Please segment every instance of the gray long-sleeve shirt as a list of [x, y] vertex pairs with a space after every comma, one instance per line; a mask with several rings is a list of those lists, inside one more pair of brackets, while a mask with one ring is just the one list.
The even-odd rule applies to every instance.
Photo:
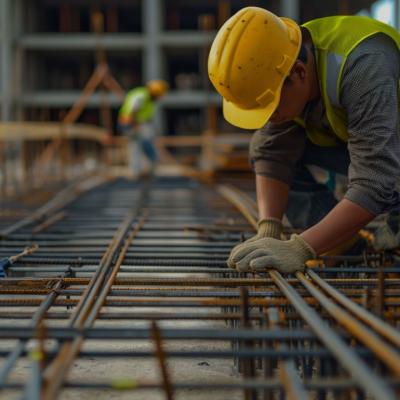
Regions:
[[[376, 215], [400, 206], [400, 195], [395, 189], [400, 176], [400, 145], [398, 93], [400, 69], [400, 56], [398, 48], [391, 38], [383, 34], [377, 34], [360, 43], [349, 55], [344, 68], [340, 88], [340, 102], [347, 114], [349, 139], [347, 144], [350, 157], [350, 165], [348, 171], [349, 184], [345, 197]], [[282, 124], [269, 124], [254, 133], [250, 146], [250, 157], [256, 173], [277, 179], [290, 184], [294, 174], [296, 164], [301, 158], [306, 144], [306, 135], [303, 128], [293, 121]], [[331, 130], [326, 115], [322, 99], [308, 103], [303, 115], [306, 122], [318, 127]]]

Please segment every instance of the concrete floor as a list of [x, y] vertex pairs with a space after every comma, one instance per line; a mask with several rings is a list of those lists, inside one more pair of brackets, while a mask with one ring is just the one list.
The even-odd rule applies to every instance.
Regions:
[[[148, 359], [135, 358], [131, 359], [91, 358], [75, 360], [67, 378], [73, 381], [97, 381], [127, 378], [154, 382], [160, 380], [159, 366], [155, 359]], [[171, 382], [210, 382], [233, 380], [241, 380], [233, 366], [233, 361], [229, 359], [219, 359], [209, 358], [185, 359], [169, 359], [168, 364]], [[68, 389], [63, 391], [58, 398], [62, 400], [83, 399], [95, 400], [116, 399], [155, 400], [166, 399], [165, 394], [154, 390], [118, 391]], [[92, 350], [154, 350], [154, 344], [147, 340], [137, 341], [96, 341], [92, 340], [85, 342], [83, 350]], [[199, 400], [203, 399], [224, 400], [236, 400], [243, 399], [243, 392], [239, 391], [183, 390], [175, 393], [174, 400]], [[164, 343], [165, 349], [174, 350], [224, 350], [229, 349], [229, 343], [225, 342], [193, 340], [191, 341], [179, 341]], [[188, 328], [193, 327], [208, 328], [226, 328], [223, 321], [163, 321], [159, 323], [160, 327]], [[30, 374], [30, 367], [28, 359], [20, 359], [9, 377], [10, 381], [26, 382]], [[95, 327], [123, 327], [127, 329], [149, 326], [147, 321], [108, 321], [102, 320], [96, 323]], [[12, 400], [21, 398], [21, 393], [16, 391], [2, 391], [0, 395], [1, 400]], [[10, 326], [27, 326], [26, 321], [18, 320], [2, 320], [0, 324]], [[16, 341], [1, 341], [1, 349], [11, 349]], [[188, 312], [219, 312], [214, 309], [196, 309], [184, 308]], [[60, 320], [53, 320], [50, 326], [66, 326], [66, 321]], [[133, 308], [112, 308], [116, 312], [135, 312]], [[164, 313], [180, 311], [175, 308], [161, 308]], [[111, 311], [106, 306], [102, 311]], [[32, 347], [35, 343], [29, 343], [27, 347]], [[147, 311], [142, 307], [139, 311]], [[0, 366], [5, 361], [1, 359]]]

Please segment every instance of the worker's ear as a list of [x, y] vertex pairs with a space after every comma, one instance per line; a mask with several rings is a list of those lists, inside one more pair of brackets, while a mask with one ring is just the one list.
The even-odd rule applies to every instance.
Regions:
[[294, 83], [297, 81], [302, 81], [306, 78], [307, 72], [306, 66], [302, 61], [298, 60], [297, 60], [293, 66], [291, 70], [289, 75], [286, 80], [292, 83]]

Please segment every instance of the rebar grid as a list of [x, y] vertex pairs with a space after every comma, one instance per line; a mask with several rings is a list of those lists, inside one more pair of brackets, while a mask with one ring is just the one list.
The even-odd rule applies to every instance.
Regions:
[[396, 254], [365, 252], [358, 256], [325, 257], [317, 268], [285, 278], [273, 270], [262, 275], [236, 273], [226, 267], [225, 261], [233, 245], [252, 235], [256, 212], [254, 200], [236, 188], [225, 186], [218, 189], [181, 178], [157, 179], [152, 181], [134, 182], [117, 180], [82, 193], [67, 204], [52, 204], [51, 212], [46, 213], [46, 224], [36, 218], [4, 228], [0, 249], [0, 257], [10, 257], [32, 244], [40, 245], [35, 253], [20, 259], [9, 268], [8, 277], [0, 280], [0, 381], [4, 398], [51, 399], [70, 395], [106, 398], [111, 390], [129, 398], [135, 390], [135, 398], [199, 399], [210, 397], [217, 399], [275, 399], [281, 396], [292, 399], [349, 399], [358, 398], [395, 399], [400, 389], [399, 319], [400, 315], [400, 268]]

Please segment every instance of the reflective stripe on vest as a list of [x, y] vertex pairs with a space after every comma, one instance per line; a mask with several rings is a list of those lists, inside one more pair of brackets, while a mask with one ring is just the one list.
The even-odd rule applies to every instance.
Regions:
[[305, 124], [304, 120], [298, 119], [294, 120], [306, 129], [307, 135], [313, 143], [322, 146], [333, 146], [340, 142], [347, 142], [348, 138], [347, 123], [347, 116], [340, 103], [340, 85], [343, 69], [349, 54], [360, 42], [377, 33], [383, 33], [391, 37], [400, 49], [400, 35], [394, 28], [368, 17], [354, 16], [338, 16], [317, 19], [302, 25], [310, 32], [315, 50], [316, 67], [320, 83], [321, 94], [328, 121], [331, 127], [332, 132], [314, 128]]
[[336, 53], [329, 52], [327, 56], [327, 77], [326, 82], [327, 94], [330, 102], [333, 107], [340, 108], [339, 95], [337, 88], [337, 84], [341, 70], [341, 67], [343, 63], [343, 56], [335, 54]]

